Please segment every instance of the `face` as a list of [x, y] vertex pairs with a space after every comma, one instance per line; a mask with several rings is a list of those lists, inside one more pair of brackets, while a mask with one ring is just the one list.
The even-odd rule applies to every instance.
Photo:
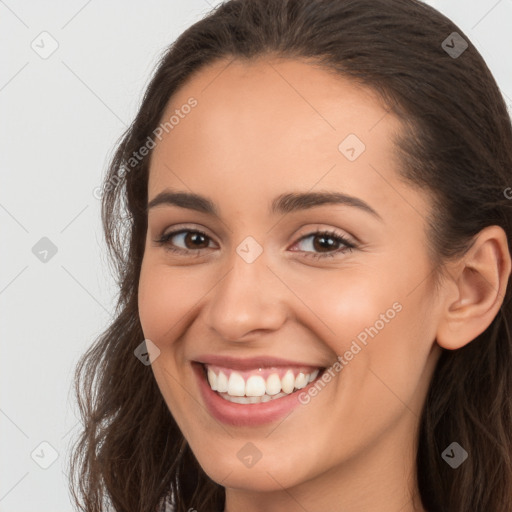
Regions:
[[434, 340], [438, 307], [432, 285], [432, 266], [427, 253], [426, 220], [430, 203], [426, 196], [402, 182], [392, 140], [400, 131], [400, 122], [384, 109], [373, 92], [304, 62], [292, 60], [260, 60], [249, 62], [220, 62], [198, 72], [170, 101], [161, 121], [177, 116], [152, 151], [148, 188], [148, 229], [139, 287], [139, 311], [144, 334], [160, 351], [152, 365], [156, 381], [169, 408], [203, 469], [211, 478], [226, 487], [265, 491], [292, 487], [324, 475], [340, 474], [375, 456], [388, 461], [397, 451], [412, 454], [416, 424], [439, 352]]

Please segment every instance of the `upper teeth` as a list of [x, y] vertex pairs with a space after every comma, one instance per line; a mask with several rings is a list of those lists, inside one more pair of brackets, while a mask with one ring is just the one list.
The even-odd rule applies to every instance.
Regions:
[[290, 368], [281, 379], [277, 373], [272, 373], [265, 379], [259, 375], [251, 375], [245, 380], [241, 373], [236, 371], [231, 371], [228, 378], [225, 372], [221, 370], [215, 370], [208, 368], [207, 375], [211, 389], [220, 393], [226, 393], [231, 396], [244, 397], [260, 397], [266, 395], [272, 396], [281, 393], [288, 394], [292, 393], [295, 389], [301, 389], [314, 380], [318, 376], [319, 368], [310, 373], [299, 372], [296, 376]]

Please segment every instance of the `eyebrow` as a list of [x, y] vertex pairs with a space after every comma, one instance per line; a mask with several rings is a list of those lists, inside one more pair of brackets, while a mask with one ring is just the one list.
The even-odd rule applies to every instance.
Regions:
[[[345, 194], [337, 192], [306, 192], [304, 193], [292, 192], [277, 196], [272, 202], [269, 211], [271, 215], [285, 214], [325, 205], [340, 204], [357, 208], [368, 213], [382, 221], [382, 217], [374, 209], [361, 199]], [[195, 193], [185, 192], [176, 192], [164, 190], [152, 199], [148, 204], [148, 210], [161, 205], [172, 205], [208, 214], [220, 218], [219, 211], [214, 202], [208, 198]]]

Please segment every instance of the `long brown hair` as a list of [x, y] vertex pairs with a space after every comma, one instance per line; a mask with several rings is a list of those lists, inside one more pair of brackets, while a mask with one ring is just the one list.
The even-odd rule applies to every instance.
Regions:
[[[134, 351], [144, 338], [138, 316], [137, 291], [147, 225], [147, 192], [149, 157], [132, 159], [154, 134], [169, 99], [192, 74], [220, 59], [249, 59], [271, 55], [312, 60], [327, 69], [378, 92], [385, 106], [403, 121], [405, 137], [395, 142], [401, 165], [400, 173], [407, 182], [433, 195], [433, 214], [427, 221], [429, 248], [436, 264], [463, 254], [474, 235], [488, 225], [501, 225], [511, 243], [511, 202], [504, 191], [512, 184], [512, 132], [510, 118], [501, 93], [485, 62], [465, 34], [454, 23], [429, 6], [415, 0], [229, 0], [186, 30], [168, 49], [159, 62], [136, 117], [119, 142], [102, 187], [102, 218], [106, 239], [120, 288], [114, 321], [82, 357], [76, 369], [75, 390], [84, 427], [70, 459], [70, 490], [79, 509], [90, 512], [113, 506], [116, 511], [157, 511], [172, 498], [174, 510], [184, 512], [190, 508], [210, 512], [224, 510], [224, 489], [209, 478], [200, 467], [168, 409], [151, 371], [134, 356]], [[512, 317], [509, 286], [500, 311], [486, 331], [458, 351], [443, 350], [431, 382], [418, 431], [417, 476], [423, 505], [429, 512], [511, 512], [512, 504], [512, 339], [508, 324]], [[465, 462], [453, 470], [440, 455], [455, 440], [470, 454]], [[469, 46], [457, 56], [449, 48], [463, 49], [463, 41]]]

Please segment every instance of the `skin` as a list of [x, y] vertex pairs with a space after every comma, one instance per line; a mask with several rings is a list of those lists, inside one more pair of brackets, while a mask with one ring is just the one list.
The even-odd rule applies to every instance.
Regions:
[[[482, 231], [465, 257], [449, 263], [437, 290], [433, 285], [434, 267], [427, 254], [426, 218], [432, 202], [426, 193], [401, 182], [392, 139], [402, 129], [399, 121], [386, 111], [373, 92], [303, 61], [268, 58], [248, 62], [222, 61], [198, 71], [171, 99], [161, 119], [167, 119], [193, 95], [199, 104], [159, 141], [152, 154], [148, 187], [149, 201], [165, 189], [203, 194], [216, 204], [221, 218], [173, 205], [163, 205], [149, 209], [147, 238], [139, 286], [139, 314], [145, 337], [153, 341], [162, 352], [151, 366], [164, 399], [205, 472], [226, 489], [226, 511], [364, 511], [395, 512], [422, 511], [415, 480], [416, 430], [429, 383], [442, 347], [454, 350], [470, 342], [491, 323], [501, 304], [510, 270], [510, 259], [503, 230], [495, 226]], [[263, 355], [282, 357], [328, 368], [349, 349], [359, 333], [371, 326], [397, 302], [403, 307], [309, 403], [295, 408], [286, 419], [256, 428], [221, 425], [206, 410], [190, 362], [203, 353], [247, 357]], [[271, 215], [267, 207], [277, 195], [292, 192], [338, 191], [362, 199], [380, 214], [381, 219], [353, 206], [328, 204], [286, 214]], [[169, 243], [190, 253], [174, 253], [155, 242], [165, 233], [181, 227], [207, 233], [200, 252], [189, 238], [177, 234]], [[311, 232], [332, 230], [357, 244], [353, 250], [344, 252], [342, 243], [325, 250]], [[337, 147], [352, 132], [366, 145], [366, 150], [350, 162]], [[254, 238], [264, 251], [253, 263], [247, 263], [235, 250], [248, 235]], [[262, 456], [253, 467], [245, 467], [236, 454], [250, 440]], [[335, 256], [316, 259], [307, 255], [329, 253]]]

